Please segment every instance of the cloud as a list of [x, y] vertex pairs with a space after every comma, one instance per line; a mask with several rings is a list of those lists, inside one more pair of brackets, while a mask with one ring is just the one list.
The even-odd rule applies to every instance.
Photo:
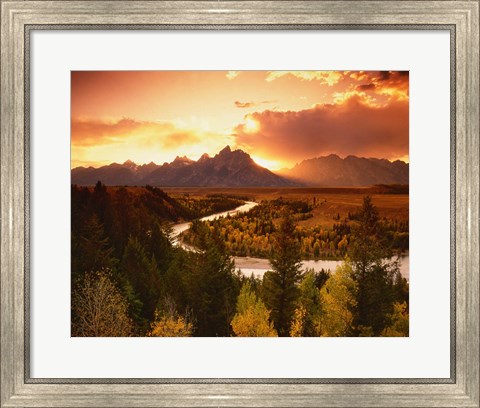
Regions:
[[309, 109], [298, 111], [275, 111], [269, 110], [249, 114], [247, 120], [257, 122], [257, 130], [253, 132], [244, 124], [238, 125], [235, 129], [237, 145], [269, 159], [293, 163], [308, 158], [335, 153], [342, 156], [351, 155], [392, 159], [408, 155], [409, 119], [408, 101], [398, 100], [383, 106], [371, 105], [367, 97], [352, 93], [348, 98], [340, 100], [333, 104], [319, 104]]
[[[386, 96], [390, 100], [394, 99], [403, 100], [408, 100], [409, 96], [409, 71], [361, 71], [350, 74], [350, 78], [354, 79], [358, 83], [354, 84], [356, 90], [361, 91], [369, 91], [373, 94]], [[363, 82], [359, 84], [358, 82]]]
[[356, 91], [360, 92], [364, 92], [379, 103], [385, 103], [392, 100], [408, 100], [409, 96], [409, 71], [269, 71], [265, 79], [268, 83], [284, 77], [289, 78], [294, 78], [304, 81], [314, 81], [320, 85], [326, 85], [325, 91], [328, 93], [328, 88], [333, 87], [332, 91], [338, 96], [341, 92], [351, 95]]
[[282, 77], [288, 76], [302, 80], [307, 81], [318, 81], [323, 84], [330, 86], [337, 84], [343, 77], [344, 73], [340, 71], [271, 71], [267, 74], [266, 81], [270, 82]]
[[374, 90], [376, 88], [375, 84], [371, 83], [367, 83], [369, 84], [365, 84], [359, 85], [356, 87], [356, 89], [362, 91], [370, 90]]
[[197, 143], [201, 141], [201, 138], [196, 134], [189, 132], [178, 132], [176, 133], [172, 133], [167, 135], [163, 138], [162, 143], [163, 147], [170, 150], [178, 148], [185, 145], [189, 145]]
[[226, 75], [227, 79], [232, 80], [236, 78], [239, 74], [239, 71], [228, 71]]
[[237, 108], [247, 108], [252, 107], [257, 105], [253, 102], [245, 102], [235, 101], [234, 103]]
[[138, 163], [146, 163], [153, 161], [160, 163], [171, 160], [178, 155], [182, 156], [186, 154], [192, 158], [199, 157], [204, 153], [214, 154], [226, 145], [235, 143], [231, 135], [207, 130], [206, 128], [185, 124], [163, 121], [155, 122], [130, 119], [122, 119], [106, 121], [94, 119], [86, 119], [72, 118], [71, 127], [72, 153], [72, 163], [99, 163], [123, 162], [129, 158]]
[[198, 129], [193, 129], [186, 127], [179, 127], [171, 122], [161, 122], [139, 121], [131, 119], [122, 119], [115, 121], [85, 120], [74, 118], [71, 123], [71, 137], [72, 145], [76, 147], [89, 148], [93, 148], [101, 146], [108, 146], [129, 145], [133, 148], [143, 147], [146, 148], [159, 148], [171, 150], [201, 142], [205, 138], [211, 138], [216, 136], [215, 134]]
[[376, 71], [350, 71], [349, 73], [348, 71], [348, 76], [356, 81], [360, 81], [369, 80], [369, 75]]
[[234, 103], [237, 108], [247, 108], [254, 107], [266, 104], [270, 104], [278, 102], [277, 100], [264, 100], [266, 101], [254, 102], [245, 102], [235, 101]]
[[409, 96], [409, 71], [382, 71], [378, 78], [375, 78], [371, 81], [376, 85], [375, 91], [380, 94], [389, 96], [391, 99], [408, 100]]
[[90, 146], [107, 145], [123, 143], [133, 137], [152, 136], [157, 136], [168, 135], [175, 131], [175, 127], [172, 123], [164, 122], [155, 122], [141, 121], [125, 118], [118, 120], [108, 121], [73, 118], [71, 124], [71, 140], [73, 145], [80, 146]]

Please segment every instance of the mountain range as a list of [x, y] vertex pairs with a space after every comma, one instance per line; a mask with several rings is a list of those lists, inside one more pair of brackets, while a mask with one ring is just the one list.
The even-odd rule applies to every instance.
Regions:
[[328, 187], [335, 186], [367, 186], [381, 184], [409, 184], [409, 165], [402, 161], [398, 160], [391, 162], [385, 159], [367, 158], [352, 156], [348, 156], [343, 159], [333, 153], [331, 155], [315, 158], [305, 160], [295, 166], [291, 169], [284, 169], [277, 172], [282, 176], [303, 185]]
[[191, 186], [218, 187], [257, 187], [280, 186], [292, 186], [297, 184], [259, 165], [246, 153], [241, 150], [232, 150], [227, 146], [212, 158], [206, 153], [199, 160], [194, 161], [186, 157], [177, 157], [174, 161], [160, 165], [152, 163], [139, 166], [130, 161], [120, 164], [115, 163], [98, 168], [88, 167], [77, 167], [72, 170], [72, 184], [91, 185], [100, 180], [107, 185], [142, 185], [186, 187]]
[[290, 169], [285, 169], [275, 173], [257, 164], [248, 154], [241, 150], [232, 150], [227, 146], [212, 158], [206, 153], [196, 161], [184, 157], [177, 157], [172, 162], [159, 165], [153, 163], [138, 165], [129, 160], [121, 164], [115, 163], [97, 168], [91, 167], [78, 167], [71, 170], [71, 183], [79, 185], [94, 185], [98, 180], [107, 185], [140, 185], [188, 187], [276, 187], [299, 186], [365, 186], [377, 184], [409, 184], [409, 165], [401, 161], [391, 162], [385, 159], [363, 158], [349, 156], [343, 159], [336, 155], [331, 155], [305, 160]]

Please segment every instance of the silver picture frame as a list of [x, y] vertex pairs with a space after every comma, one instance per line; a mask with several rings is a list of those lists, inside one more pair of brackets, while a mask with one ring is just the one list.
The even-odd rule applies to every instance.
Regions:
[[[138, 407], [182, 406], [207, 407], [233, 406], [310, 407], [319, 406], [352, 407], [479, 407], [479, 146], [479, 1], [344, 1], [155, 1], [19, 1], [1, 0], [1, 249], [1, 390], [0, 399], [1, 407]], [[449, 30], [451, 42], [451, 271], [451, 370], [449, 378], [435, 379], [323, 379], [309, 378], [287, 379], [134, 379], [65, 379], [39, 379], [30, 377], [30, 163], [30, 37], [33, 30], [217, 30], [261, 30]]]

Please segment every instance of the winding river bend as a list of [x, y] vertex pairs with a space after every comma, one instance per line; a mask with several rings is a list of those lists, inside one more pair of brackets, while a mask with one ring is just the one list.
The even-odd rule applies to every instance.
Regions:
[[[269, 259], [246, 257], [234, 257], [236, 268], [240, 270], [244, 275], [248, 276], [263, 277], [264, 273], [271, 269]], [[344, 261], [338, 260], [302, 260], [302, 269], [312, 269], [318, 272], [322, 269], [334, 271], [336, 267]], [[202, 221], [211, 221], [221, 217], [231, 216], [249, 211], [259, 204], [255, 202], [247, 201], [244, 204], [232, 210], [218, 213], [207, 216], [200, 219]], [[175, 224], [172, 228], [172, 234], [175, 244], [182, 246], [185, 250], [193, 250], [195, 249], [182, 243], [178, 238], [180, 234], [190, 228], [191, 222]], [[409, 255], [400, 256], [400, 271], [403, 277], [409, 280]]]
[[[232, 216], [241, 213], [247, 212], [259, 204], [255, 202], [247, 201], [244, 204], [232, 210], [213, 214], [199, 219], [202, 221], [212, 221], [216, 219], [221, 217], [225, 217], [228, 215]], [[179, 235], [190, 228], [192, 222], [186, 222], [173, 225], [172, 230], [172, 237], [174, 240], [175, 244], [179, 244], [185, 247], [185, 245], [180, 243], [178, 239]], [[184, 249], [190, 249], [189, 247]]]

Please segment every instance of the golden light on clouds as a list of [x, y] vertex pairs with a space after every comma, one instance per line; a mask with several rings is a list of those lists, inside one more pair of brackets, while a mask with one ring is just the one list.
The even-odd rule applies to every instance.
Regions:
[[114, 162], [120, 163], [131, 160], [139, 164], [171, 162], [176, 156], [186, 156], [195, 160], [205, 153], [213, 156], [227, 145], [245, 150], [260, 164], [271, 169], [293, 166], [297, 161], [331, 153], [359, 155], [392, 159], [403, 158], [408, 162], [408, 134], [409, 72], [391, 71], [103, 71], [73, 71], [72, 76], [72, 116], [71, 120], [72, 166], [98, 166]]
[[353, 98], [356, 98], [362, 101], [363, 103], [372, 107], [378, 106], [377, 101], [372, 97], [364, 92], [353, 90], [355, 91], [339, 92], [333, 93], [333, 99], [335, 104], [340, 105], [344, 103]]
[[259, 123], [252, 118], [251, 116], [247, 116], [245, 120], [245, 131], [251, 133], [255, 132], [259, 130]]
[[227, 79], [231, 80], [236, 78], [239, 74], [239, 71], [228, 71], [226, 75]]
[[227, 134], [218, 134], [201, 127], [187, 127], [185, 123], [179, 122], [138, 122], [131, 119], [123, 119], [117, 122], [111, 121], [104, 122], [98, 121], [93, 122], [82, 120], [72, 119], [72, 168], [81, 165], [93, 165], [97, 163], [108, 164], [114, 162], [122, 163], [127, 160], [131, 160], [139, 164], [153, 162], [157, 163], [170, 162], [174, 157], [187, 155], [193, 159], [197, 159], [205, 152], [214, 154], [224, 147], [226, 143], [234, 144], [233, 138]]
[[299, 79], [307, 81], [311, 81], [315, 80], [327, 85], [332, 86], [339, 82], [343, 75], [341, 72], [335, 71], [272, 71], [267, 74], [266, 80], [270, 82], [282, 77], [289, 76]]

